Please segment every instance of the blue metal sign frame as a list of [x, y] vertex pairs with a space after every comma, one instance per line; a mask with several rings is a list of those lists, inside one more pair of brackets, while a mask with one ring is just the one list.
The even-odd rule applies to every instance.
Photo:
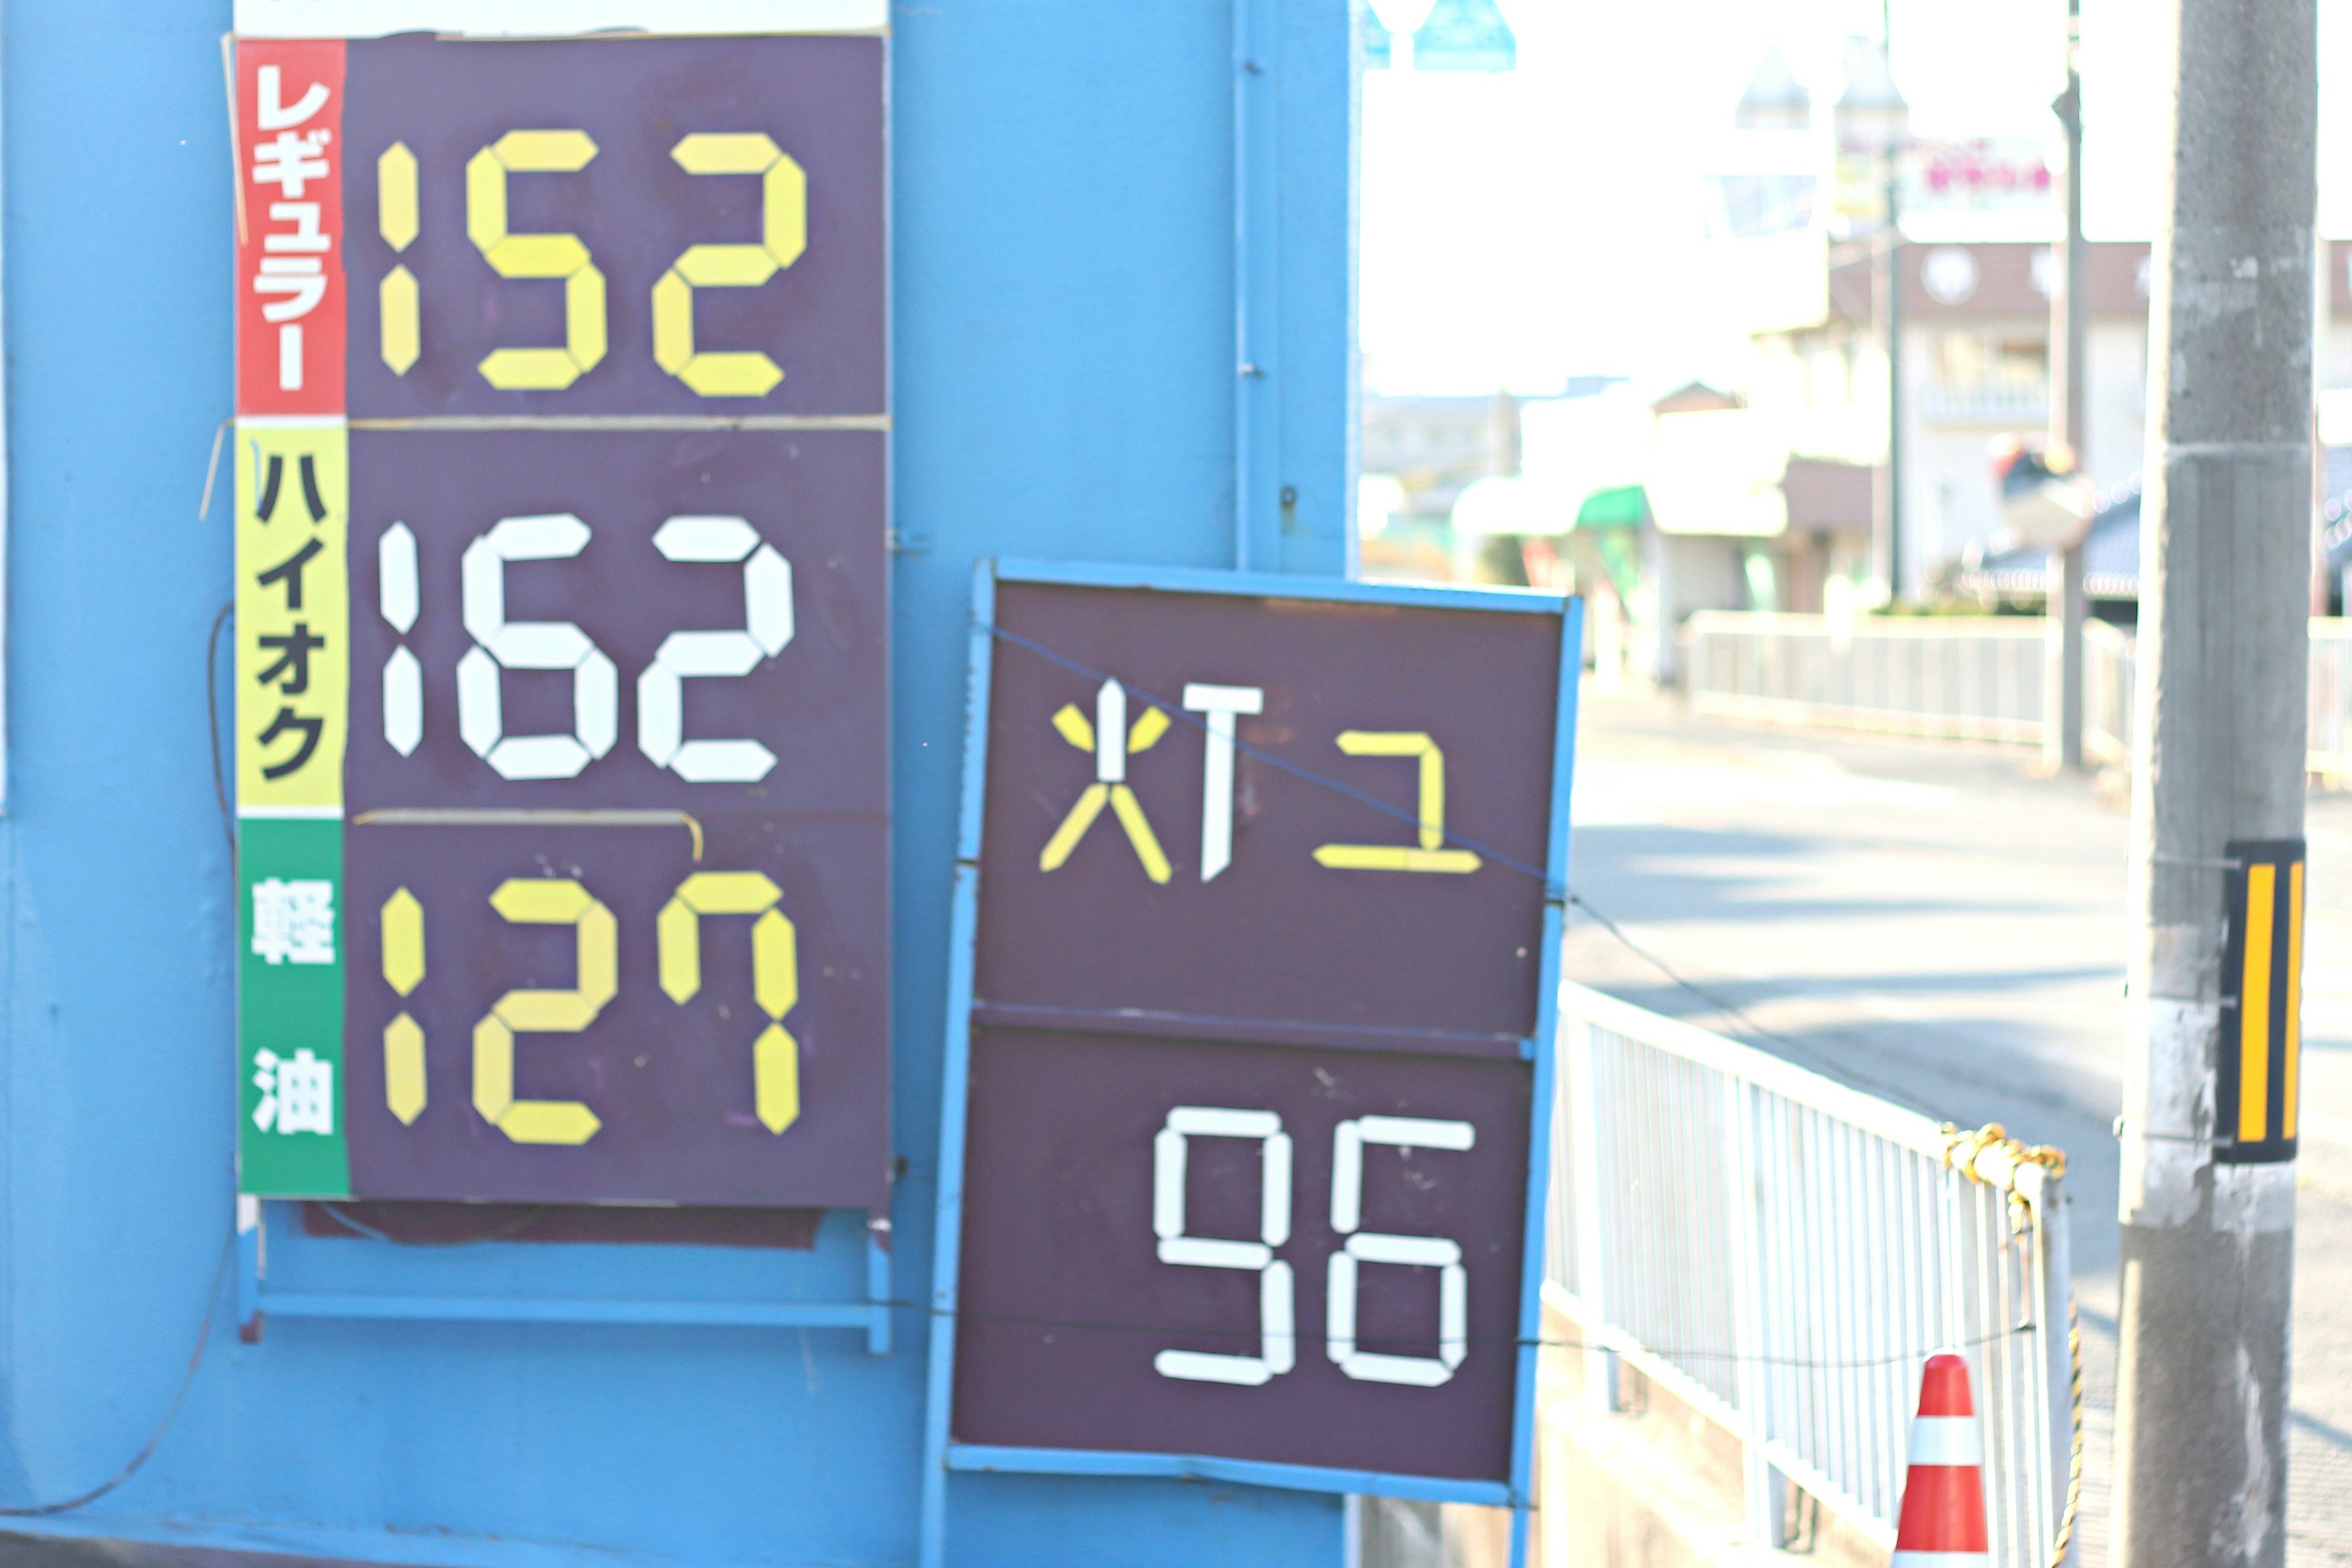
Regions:
[[[942, 1568], [946, 1559], [948, 1477], [955, 1471], [1134, 1477], [1223, 1481], [1290, 1489], [1471, 1503], [1513, 1510], [1512, 1562], [1524, 1565], [1528, 1547], [1535, 1415], [1560, 960], [1567, 892], [1570, 786], [1581, 658], [1582, 601], [1528, 590], [1446, 587], [1308, 579], [1290, 575], [1013, 560], [980, 561], [974, 573], [969, 636], [967, 717], [953, 895], [926, 1399], [920, 1554], [921, 1568]], [[964, 1168], [996, 587], [1000, 581], [1557, 616], [1563, 620], [1549, 833], [1537, 1027], [1522, 1051], [1534, 1064], [1509, 1484], [1449, 1479], [1192, 1455], [956, 1444], [950, 1433], [963, 1214]]]

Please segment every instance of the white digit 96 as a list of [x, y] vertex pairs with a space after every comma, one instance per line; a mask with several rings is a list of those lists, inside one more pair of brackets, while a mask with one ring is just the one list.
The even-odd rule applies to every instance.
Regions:
[[[1160, 1262], [1181, 1266], [1241, 1269], [1259, 1275], [1260, 1353], [1242, 1356], [1163, 1349], [1155, 1358], [1155, 1370], [1171, 1379], [1259, 1385], [1295, 1367], [1296, 1321], [1294, 1282], [1291, 1266], [1273, 1254], [1289, 1240], [1292, 1202], [1292, 1143], [1275, 1111], [1181, 1105], [1171, 1110], [1154, 1141], [1153, 1222]], [[1334, 1135], [1330, 1226], [1346, 1239], [1328, 1260], [1326, 1346], [1330, 1360], [1353, 1380], [1431, 1387], [1447, 1383], [1466, 1357], [1466, 1275], [1458, 1244], [1450, 1238], [1362, 1232], [1363, 1147], [1368, 1144], [1465, 1152], [1475, 1147], [1475, 1130], [1469, 1121], [1369, 1116], [1339, 1122]], [[1255, 1138], [1261, 1145], [1260, 1238], [1255, 1242], [1187, 1236], [1188, 1142], [1193, 1137]], [[1433, 1358], [1360, 1352], [1356, 1345], [1360, 1269], [1370, 1264], [1429, 1267], [1439, 1269], [1439, 1353]]]
[[[572, 778], [611, 751], [618, 735], [618, 677], [611, 658], [573, 622], [512, 622], [506, 615], [506, 569], [509, 563], [575, 558], [593, 538], [590, 527], [569, 513], [504, 518], [467, 545], [461, 559], [461, 615], [473, 643], [457, 666], [458, 728], [466, 745], [504, 779], [534, 780]], [[668, 519], [653, 536], [656, 551], [672, 563], [740, 564], [745, 603], [743, 629], [678, 631], [667, 636], [637, 681], [639, 749], [651, 762], [695, 783], [753, 783], [766, 776], [777, 762], [772, 752], [753, 739], [688, 739], [684, 733], [684, 680], [742, 676], [782, 653], [794, 636], [791, 564], [741, 517], [683, 516]], [[520, 736], [506, 733], [502, 676], [509, 669], [571, 670], [572, 677], [572, 727], [569, 733]], [[403, 522], [394, 522], [379, 540], [379, 611], [397, 633], [406, 635], [419, 617], [419, 574], [415, 538]], [[383, 674], [385, 742], [404, 757], [415, 752], [423, 732], [422, 675], [415, 655], [403, 645], [388, 657]]]
[[[1467, 1121], [1370, 1116], [1340, 1122], [1335, 1131], [1330, 1221], [1333, 1230], [1348, 1238], [1328, 1262], [1327, 1352], [1348, 1376], [1360, 1380], [1436, 1387], [1449, 1380], [1466, 1354], [1466, 1279], [1458, 1244], [1449, 1238], [1370, 1233], [1360, 1231], [1363, 1150], [1366, 1143], [1467, 1152], [1475, 1145], [1475, 1128]], [[1356, 1349], [1359, 1266], [1367, 1263], [1434, 1267], [1440, 1270], [1439, 1354], [1434, 1359], [1366, 1352]]]

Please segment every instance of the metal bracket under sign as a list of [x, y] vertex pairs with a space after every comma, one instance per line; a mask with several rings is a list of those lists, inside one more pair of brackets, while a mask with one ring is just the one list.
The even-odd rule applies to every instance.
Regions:
[[752, 1328], [824, 1328], [865, 1331], [868, 1353], [884, 1356], [892, 1351], [889, 1220], [874, 1215], [866, 1226], [866, 1298], [856, 1302], [744, 1302], [548, 1297], [521, 1299], [272, 1289], [267, 1282], [267, 1208], [262, 1199], [241, 1194], [237, 1201], [237, 1322], [240, 1340], [257, 1344], [268, 1318], [505, 1323], [627, 1324]]

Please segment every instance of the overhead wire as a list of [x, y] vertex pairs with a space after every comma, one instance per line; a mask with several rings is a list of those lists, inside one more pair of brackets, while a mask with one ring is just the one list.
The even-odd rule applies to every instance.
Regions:
[[0, 1518], [45, 1518], [78, 1510], [110, 1495], [130, 1480], [156, 1452], [181, 1409], [206, 1354], [223, 1285], [235, 1247], [236, 1235], [234, 1229], [224, 1244], [206, 1300], [206, 1305], [190, 1357], [171, 1401], [147, 1439], [125, 1465], [106, 1480], [73, 1497], [47, 1503], [0, 1507]]
[[213, 621], [207, 638], [205, 671], [208, 741], [210, 744], [213, 784], [228, 850], [231, 867], [235, 866], [237, 848], [235, 815], [228, 797], [220, 733], [217, 685], [217, 650], [221, 632], [234, 614], [235, 601], [224, 604]]
[[[1870, 1356], [1843, 1358], [1794, 1356], [1716, 1348], [1639, 1346], [1645, 1354], [1667, 1362], [1699, 1361], [1817, 1372], [1869, 1371], [1891, 1366], [1917, 1365], [1937, 1352], [1971, 1349], [2041, 1331], [2039, 1323], [2023, 1322], [1964, 1339]], [[1209, 1330], [1193, 1327], [973, 1311], [968, 1309], [940, 1307], [897, 1298], [886, 1304], [893, 1308], [922, 1311], [932, 1317], [1071, 1331], [1123, 1333], [1254, 1343], [1263, 1342], [1263, 1329]], [[1537, 1336], [1466, 1334], [1457, 1342], [1465, 1345], [1506, 1343], [1519, 1347], [1583, 1351], [1619, 1351], [1627, 1342], [1610, 1337], [1590, 1340], [1543, 1335]], [[1358, 1347], [1386, 1342], [1391, 1349], [1404, 1349], [1404, 1340], [1384, 1341], [1360, 1334]]]
[[1633, 940], [1611, 918], [1580, 895], [1571, 892], [1568, 902], [1581, 910], [1625, 949], [1653, 967], [1681, 990], [1742, 1026], [1747, 1032], [1817, 1064], [1815, 1069], [1827, 1075], [1846, 1079], [1939, 1120], [1941, 1114], [1899, 1086], [1832, 1059], [1819, 1051], [1759, 1024], [1740, 1006], [1686, 978], [1655, 953]]

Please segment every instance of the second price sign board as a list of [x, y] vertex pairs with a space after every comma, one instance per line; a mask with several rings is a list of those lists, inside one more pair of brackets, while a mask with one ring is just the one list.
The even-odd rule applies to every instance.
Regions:
[[975, 595], [971, 703], [942, 1143], [926, 1535], [938, 1550], [951, 1469], [1176, 1476], [1525, 1506], [1528, 1479], [1554, 1006], [1563, 904], [1580, 614], [1576, 602], [1522, 592], [1312, 583], [1294, 578], [1007, 563], [983, 567]]
[[252, 37], [234, 49], [239, 246], [236, 474], [241, 1191], [255, 1197], [887, 1209], [887, 45], [877, 33], [658, 37]]

